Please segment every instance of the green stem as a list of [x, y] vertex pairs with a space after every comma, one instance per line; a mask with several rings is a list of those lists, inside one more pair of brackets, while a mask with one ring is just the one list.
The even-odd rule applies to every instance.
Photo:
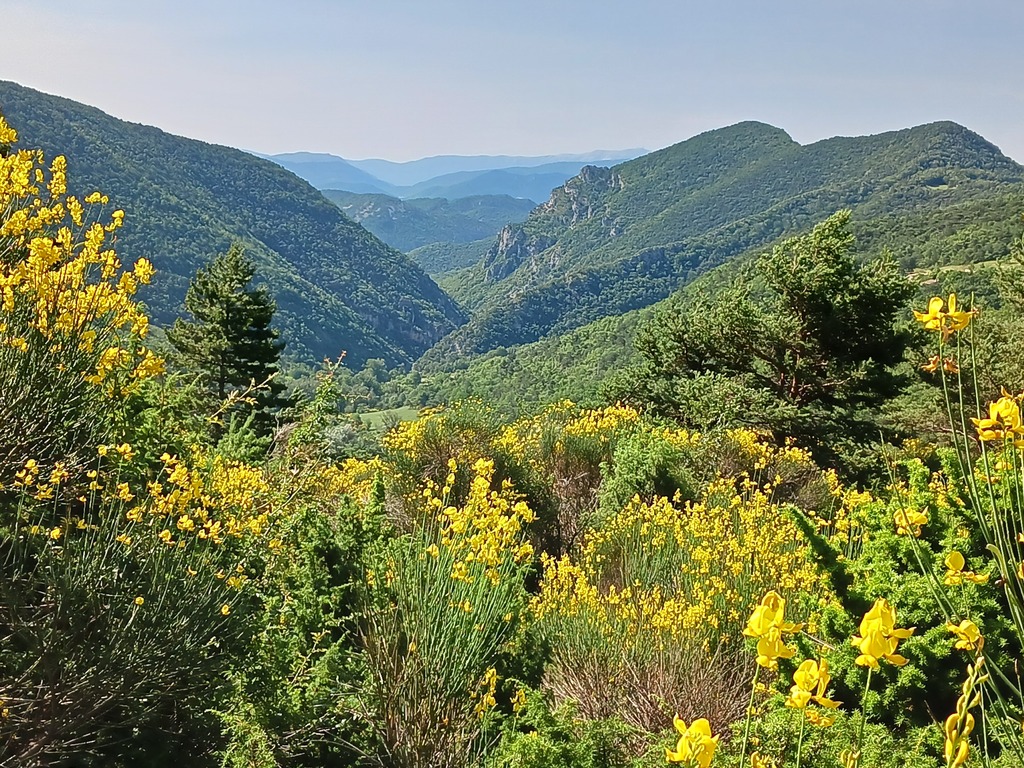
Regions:
[[854, 752], [859, 754], [863, 741], [863, 735], [866, 722], [866, 699], [869, 691], [872, 678], [873, 670], [869, 667], [863, 695], [861, 703], [861, 721], [859, 725], [857, 737]]
[[743, 768], [745, 761], [747, 747], [748, 743], [750, 726], [757, 684], [760, 672], [761, 666], [757, 664], [751, 686], [751, 692], [746, 713], [743, 738], [739, 760], [739, 768]]
[[802, 747], [805, 731], [806, 719], [806, 711], [802, 709], [800, 711], [801, 722], [799, 734], [795, 768], [800, 768], [801, 764]]

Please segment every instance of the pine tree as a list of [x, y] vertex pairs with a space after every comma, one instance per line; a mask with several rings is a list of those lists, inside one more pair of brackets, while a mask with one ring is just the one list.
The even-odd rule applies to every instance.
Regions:
[[188, 321], [179, 318], [166, 335], [177, 351], [178, 365], [197, 375], [213, 406], [218, 407], [233, 393], [244, 392], [255, 384], [261, 386], [251, 394], [254, 401], [252, 427], [258, 435], [269, 435], [273, 427], [273, 414], [286, 403], [281, 396], [284, 387], [277, 379], [279, 358], [284, 345], [278, 341], [278, 332], [271, 327], [276, 306], [266, 286], [250, 287], [256, 271], [240, 244], [234, 243], [226, 254], [217, 255], [209, 265], [198, 270], [191, 282], [185, 298], [185, 308], [193, 319]]
[[780, 440], [791, 436], [824, 464], [854, 472], [879, 436], [890, 437], [880, 409], [908, 383], [899, 368], [910, 336], [898, 322], [914, 289], [888, 256], [861, 264], [853, 257], [849, 210], [837, 212], [806, 235], [789, 239], [758, 259], [752, 269], [716, 295], [681, 294], [636, 336], [639, 361], [609, 386], [607, 394], [697, 428], [747, 425], [772, 431]]

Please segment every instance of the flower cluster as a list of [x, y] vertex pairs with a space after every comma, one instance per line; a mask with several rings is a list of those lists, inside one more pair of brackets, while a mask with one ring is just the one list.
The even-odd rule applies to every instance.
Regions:
[[799, 631], [803, 626], [786, 622], [784, 618], [786, 600], [772, 590], [766, 594], [754, 610], [743, 631], [744, 635], [757, 640], [757, 662], [760, 666], [777, 670], [779, 658], [788, 659], [795, 655], [795, 649], [783, 643], [783, 635]]
[[945, 585], [958, 585], [969, 582], [976, 584], [986, 584], [990, 578], [988, 574], [977, 574], [973, 571], [965, 570], [966, 566], [966, 562], [964, 557], [959, 551], [952, 551], [945, 559], [945, 563], [947, 570], [944, 580]]
[[[803, 661], [793, 675], [794, 684], [785, 700], [785, 706], [800, 709], [806, 709], [809, 703], [813, 702], [826, 709], [836, 709], [842, 703], [831, 699], [827, 695], [827, 691], [831, 678], [827, 661], [823, 659], [816, 661], [811, 659]], [[833, 718], [808, 711], [808, 719], [819, 725], [827, 726], [832, 724]]]
[[1017, 399], [1005, 392], [1000, 399], [989, 404], [989, 411], [988, 418], [971, 418], [977, 430], [978, 439], [984, 442], [1003, 440], [1013, 441], [1014, 445], [1019, 448], [1024, 448], [1024, 426], [1021, 421], [1020, 407]]
[[[0, 210], [6, 213], [0, 224], [0, 339], [0, 348], [27, 355], [34, 348], [87, 364], [78, 374], [110, 395], [133, 389], [139, 381], [157, 375], [163, 370], [163, 361], [139, 344], [149, 332], [149, 320], [135, 297], [138, 287], [149, 283], [155, 270], [147, 259], [139, 259], [131, 270], [125, 270], [108, 240], [123, 224], [124, 212], [116, 209], [104, 225], [90, 209], [107, 204], [106, 197], [97, 192], [81, 200], [67, 194], [67, 165], [64, 157], [55, 157], [47, 169], [41, 152], [22, 150], [0, 154]], [[1, 145], [16, 143], [16, 133], [0, 118]]]
[[482, 569], [483, 576], [493, 583], [499, 582], [505, 562], [520, 564], [532, 559], [533, 547], [523, 540], [525, 526], [533, 521], [533, 514], [527, 505], [513, 490], [507, 480], [499, 490], [492, 490], [494, 463], [488, 459], [479, 459], [472, 467], [473, 474], [467, 499], [461, 507], [445, 506], [443, 502], [454, 482], [457, 465], [453, 459], [450, 465], [449, 482], [438, 497], [429, 483], [424, 492], [427, 506], [437, 510], [437, 520], [441, 523], [440, 544], [456, 557], [451, 574], [453, 579], [472, 582], [476, 569]]

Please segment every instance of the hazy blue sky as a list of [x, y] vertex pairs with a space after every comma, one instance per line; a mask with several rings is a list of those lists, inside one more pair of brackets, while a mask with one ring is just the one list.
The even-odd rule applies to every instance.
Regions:
[[116, 116], [203, 140], [266, 152], [325, 151], [351, 158], [378, 157], [402, 160], [437, 154], [541, 154], [635, 147], [660, 148], [703, 131], [750, 118], [782, 127], [801, 143], [831, 136], [876, 133], [945, 118], [965, 124], [1024, 162], [1024, 3], [1019, 0], [719, 0], [710, 3], [681, 0], [362, 0], [1, 0], [0, 15], [5, 32], [0, 50], [0, 77], [97, 106]]

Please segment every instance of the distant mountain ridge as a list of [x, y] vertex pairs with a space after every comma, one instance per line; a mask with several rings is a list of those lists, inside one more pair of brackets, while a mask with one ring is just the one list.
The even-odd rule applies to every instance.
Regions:
[[406, 162], [397, 162], [379, 159], [347, 160], [352, 166], [365, 171], [390, 184], [401, 186], [412, 186], [437, 177], [454, 173], [496, 170], [511, 168], [532, 168], [556, 164], [570, 164], [579, 165], [588, 164], [603, 165], [610, 162], [615, 164], [647, 154], [649, 150], [635, 148], [622, 150], [599, 150], [582, 153], [558, 154], [538, 156], [480, 155], [473, 156], [451, 155], [434, 156]]
[[20, 145], [66, 156], [74, 192], [103, 191], [127, 216], [118, 236], [118, 254], [127, 263], [143, 256], [151, 259], [159, 274], [142, 296], [158, 323], [169, 323], [177, 314], [193, 271], [237, 240], [242, 241], [278, 304], [277, 318], [291, 354], [314, 360], [345, 354], [357, 366], [369, 358], [383, 358], [390, 366], [409, 362], [466, 318], [460, 309], [420, 268], [349, 219], [316, 190], [280, 166], [240, 151], [170, 135], [156, 128], [124, 122], [84, 105], [0, 80], [0, 110], [19, 133]]
[[405, 252], [434, 243], [465, 243], [494, 236], [506, 224], [524, 220], [535, 206], [533, 202], [504, 195], [473, 196], [452, 200], [441, 198], [415, 198], [403, 200], [388, 195], [351, 193], [335, 190], [323, 190], [324, 196], [336, 204], [351, 218], [362, 225], [386, 243]]
[[802, 147], [782, 130], [762, 123], [746, 122], [707, 133], [609, 169], [589, 167], [554, 191], [523, 223], [506, 226], [474, 266], [445, 277], [444, 286], [473, 314], [471, 321], [431, 350], [423, 360], [427, 366], [452, 357], [479, 354], [495, 348], [530, 342], [550, 334], [560, 334], [594, 320], [650, 305], [717, 265], [786, 234], [796, 233], [843, 207], [853, 208], [857, 219], [940, 208], [1021, 188], [1024, 169], [981, 137], [956, 123], [942, 122], [873, 136], [829, 139]]
[[280, 164], [321, 190], [328, 189], [367, 194], [384, 194], [403, 199], [423, 197], [443, 197], [451, 200], [480, 195], [505, 195], [537, 201], [547, 199], [552, 189], [573, 176], [586, 164], [614, 165], [642, 154], [645, 150], [624, 150], [620, 152], [592, 152], [573, 155], [556, 155], [536, 157], [504, 156], [439, 156], [401, 163], [377, 159], [354, 161], [324, 153], [300, 152], [259, 156]]

